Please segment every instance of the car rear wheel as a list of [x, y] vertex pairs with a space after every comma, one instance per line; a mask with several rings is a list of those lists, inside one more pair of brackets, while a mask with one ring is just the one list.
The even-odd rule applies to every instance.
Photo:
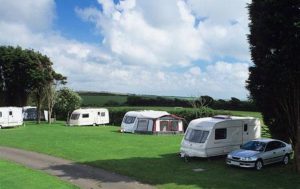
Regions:
[[262, 160], [257, 160], [255, 164], [255, 169], [257, 170], [261, 170], [263, 168], [263, 164]]
[[289, 163], [289, 155], [285, 155], [283, 159], [283, 164], [286, 165]]

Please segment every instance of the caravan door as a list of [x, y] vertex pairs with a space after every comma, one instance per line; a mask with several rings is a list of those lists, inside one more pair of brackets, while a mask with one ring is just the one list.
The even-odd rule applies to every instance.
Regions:
[[10, 108], [8, 111], [8, 126], [13, 125], [13, 124], [15, 121], [13, 113], [14, 113]]
[[249, 125], [247, 123], [243, 122], [243, 136], [242, 134], [243, 138], [242, 136], [243, 140], [243, 143], [245, 143], [249, 141], [250, 140], [251, 140], [249, 136]]
[[102, 122], [101, 113], [103, 112], [98, 111], [96, 114], [96, 118], [95, 123], [97, 124], [101, 124]]
[[1, 110], [0, 113], [0, 125], [3, 126], [9, 124], [7, 123], [8, 119], [6, 119], [6, 112]]

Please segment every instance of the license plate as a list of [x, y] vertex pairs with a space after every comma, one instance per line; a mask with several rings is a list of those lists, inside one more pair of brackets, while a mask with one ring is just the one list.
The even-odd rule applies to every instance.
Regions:
[[233, 165], [235, 165], [239, 166], [241, 164], [239, 162], [231, 161], [232, 166]]

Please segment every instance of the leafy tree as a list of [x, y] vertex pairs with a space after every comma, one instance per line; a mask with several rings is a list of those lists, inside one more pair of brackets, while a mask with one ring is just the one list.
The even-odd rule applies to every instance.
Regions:
[[82, 101], [81, 97], [77, 93], [72, 90], [68, 88], [64, 87], [58, 91], [56, 103], [54, 106], [54, 111], [58, 114], [60, 119], [63, 119], [68, 120], [69, 114], [74, 110], [80, 107]]
[[214, 99], [211, 97], [206, 95], [204, 96], [199, 97], [204, 100], [206, 102], [207, 106], [211, 107], [214, 103]]
[[300, 172], [300, 80], [300, 17], [300, 0], [287, 0], [283, 1], [273, 0], [254, 0], [249, 4], [250, 24], [250, 34], [248, 37], [250, 45], [251, 54], [254, 65], [249, 69], [250, 74], [247, 87], [250, 92], [252, 97], [256, 102], [258, 107], [262, 113], [264, 121], [271, 131], [272, 137], [291, 142], [295, 153], [295, 166]]

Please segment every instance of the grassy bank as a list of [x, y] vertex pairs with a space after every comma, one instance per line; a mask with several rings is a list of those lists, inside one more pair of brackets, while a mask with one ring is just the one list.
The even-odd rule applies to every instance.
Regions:
[[74, 189], [78, 188], [70, 184], [64, 182], [55, 177], [51, 176], [48, 175], [42, 172], [29, 169], [20, 165], [8, 161], [2, 160], [0, 158], [0, 189], [53, 189], [51, 188], [60, 189]]

